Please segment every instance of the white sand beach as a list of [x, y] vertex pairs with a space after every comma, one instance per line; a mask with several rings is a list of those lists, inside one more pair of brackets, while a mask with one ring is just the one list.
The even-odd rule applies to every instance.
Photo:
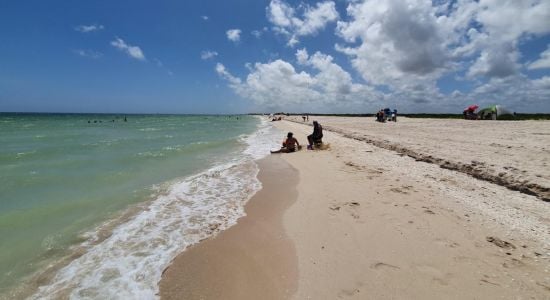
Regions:
[[[167, 270], [161, 282], [161, 298], [174, 299], [186, 295], [186, 299], [258, 299], [258, 292], [268, 299], [546, 299], [550, 296], [550, 205], [544, 199], [548, 196], [550, 151], [550, 125], [547, 121], [505, 122], [470, 122], [459, 120], [443, 120], [399, 118], [397, 123], [380, 124], [369, 118], [309, 117], [320, 122], [325, 129], [324, 142], [330, 144], [330, 149], [278, 155], [287, 163], [286, 174], [298, 173], [298, 181], [287, 181], [288, 189], [272, 188], [275, 180], [282, 175], [260, 178], [270, 198], [260, 192], [247, 205], [247, 215], [233, 228], [182, 253]], [[250, 220], [263, 220], [272, 215], [281, 219], [280, 239], [268, 248], [288, 250], [271, 252], [246, 239], [252, 230], [258, 234], [276, 231], [277, 222], [260, 226]], [[285, 270], [278, 277], [252, 276], [226, 276], [220, 281], [215, 275], [224, 270], [224, 274], [236, 274], [251, 263], [266, 270]], [[292, 131], [303, 145], [313, 128], [295, 118], [295, 122], [285, 121], [274, 123], [284, 131]], [[291, 203], [278, 209], [248, 210], [251, 205], [266, 206], [269, 201]], [[193, 284], [192, 276], [181, 276], [191, 271], [201, 273], [201, 284]], [[191, 268], [184, 262], [201, 261]], [[230, 235], [241, 243], [227, 242]], [[498, 183], [491, 176], [506, 178]], [[532, 190], [515, 186], [518, 182]], [[262, 164], [264, 174], [269, 164]], [[239, 293], [229, 292], [239, 286]], [[216, 290], [215, 295], [204, 291]]]

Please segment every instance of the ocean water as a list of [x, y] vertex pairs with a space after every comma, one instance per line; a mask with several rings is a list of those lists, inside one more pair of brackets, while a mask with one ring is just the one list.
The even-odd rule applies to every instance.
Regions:
[[265, 120], [252, 116], [129, 115], [125, 123], [122, 116], [103, 115], [29, 114], [0, 114], [0, 298], [59, 299], [155, 299], [162, 271], [177, 254], [187, 247], [232, 225], [244, 214], [244, 205], [261, 186], [256, 177], [258, 169], [255, 161], [268, 154], [270, 149], [277, 147], [282, 134]]

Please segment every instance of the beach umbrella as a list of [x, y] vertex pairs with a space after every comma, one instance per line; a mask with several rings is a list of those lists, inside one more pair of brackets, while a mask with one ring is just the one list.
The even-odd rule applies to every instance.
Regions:
[[466, 111], [472, 111], [472, 112], [479, 108], [479, 106], [477, 105], [472, 105], [468, 106], [465, 110]]

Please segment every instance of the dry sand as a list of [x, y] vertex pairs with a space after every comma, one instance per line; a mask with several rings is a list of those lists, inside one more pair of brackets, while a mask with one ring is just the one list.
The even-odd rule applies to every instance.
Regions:
[[[291, 166], [280, 167], [282, 173], [299, 172], [296, 201], [284, 211], [288, 204], [272, 209], [262, 199], [273, 199], [273, 189], [267, 190], [274, 177], [263, 176], [264, 187], [247, 206], [248, 215], [240, 220], [238, 225], [180, 255], [166, 273], [161, 283], [161, 298], [198, 299], [230, 299], [233, 294], [242, 299], [288, 298], [305, 299], [550, 299], [550, 203], [542, 201], [544, 195], [535, 196], [512, 190], [501, 182], [492, 183], [478, 174], [488, 175], [505, 169], [511, 181], [519, 180], [545, 188], [549, 180], [549, 122], [470, 122], [455, 120], [417, 120], [400, 118], [398, 123], [379, 124], [368, 118], [318, 118], [325, 128], [336, 132], [325, 131], [324, 141], [330, 144], [330, 149], [323, 151], [303, 151], [279, 156]], [[268, 259], [271, 247], [252, 242], [246, 242], [247, 236], [267, 229], [286, 235], [279, 244], [288, 249], [278, 263]], [[293, 131], [300, 142], [304, 143], [311, 129], [309, 125], [283, 121], [274, 123], [283, 131]], [[256, 280], [263, 277], [262, 272], [275, 268], [286, 275], [282, 281]], [[259, 228], [246, 219], [262, 220], [274, 214], [282, 217], [282, 224], [273, 222]], [[425, 162], [402, 149], [424, 157], [431, 156], [437, 160]], [[247, 268], [250, 257], [265, 257], [255, 261], [256, 269]], [[200, 298], [195, 291], [210, 289], [217, 291]], [[473, 165], [476, 172], [447, 166]], [[252, 211], [248, 209], [254, 203], [265, 208]], [[231, 245], [240, 245], [239, 251], [231, 251]], [[261, 165], [262, 172], [266, 172], [271, 165]], [[211, 269], [211, 261], [219, 265], [218, 269]], [[295, 277], [294, 286], [289, 280]]]
[[[397, 123], [393, 122], [382, 123], [376, 122], [371, 118], [315, 117], [328, 129], [341, 133], [345, 136], [366, 141], [372, 144], [408, 155], [418, 160], [434, 163], [475, 176], [479, 179], [486, 180], [534, 195], [545, 201], [550, 201], [550, 121], [473, 121], [467, 120], [399, 118]], [[291, 117], [298, 121], [302, 118]]]

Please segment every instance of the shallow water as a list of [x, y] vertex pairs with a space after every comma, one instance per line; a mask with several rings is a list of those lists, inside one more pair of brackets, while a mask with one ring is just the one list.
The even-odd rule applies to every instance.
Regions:
[[[255, 117], [138, 115], [127, 116], [127, 123], [122, 116], [101, 115], [24, 115], [2, 114], [0, 120], [0, 252], [0, 295], [24, 295], [20, 291], [43, 285], [36, 297], [51, 296], [113, 298], [110, 289], [118, 290], [118, 297], [155, 297], [156, 279], [169, 259], [187, 246], [234, 223], [243, 214], [242, 206], [260, 186], [256, 178], [257, 168], [253, 160], [264, 155], [274, 143], [277, 132], [266, 123]], [[53, 278], [52, 284], [31, 278], [68, 255], [73, 255], [76, 248], [82, 255], [60, 270], [41, 278]], [[102, 229], [108, 228], [107, 233], [99, 235]], [[132, 207], [132, 212], [120, 217]]]

